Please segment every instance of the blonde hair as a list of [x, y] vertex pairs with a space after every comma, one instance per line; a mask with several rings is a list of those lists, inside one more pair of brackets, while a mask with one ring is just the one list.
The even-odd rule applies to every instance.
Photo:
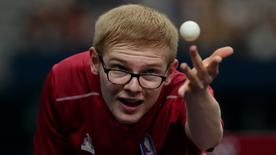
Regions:
[[126, 43], [138, 47], [163, 48], [167, 48], [171, 51], [168, 55], [169, 62], [173, 60], [176, 56], [177, 47], [178, 45], [178, 34], [177, 30], [171, 21], [163, 14], [151, 8], [145, 6], [134, 4], [129, 4], [127, 5], [123, 5], [110, 10], [100, 16], [98, 20], [96, 21], [93, 45], [99, 52], [103, 52], [106, 48], [122, 43]]

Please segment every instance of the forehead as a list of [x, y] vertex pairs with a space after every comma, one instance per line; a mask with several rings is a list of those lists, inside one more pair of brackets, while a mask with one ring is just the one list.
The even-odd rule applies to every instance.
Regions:
[[145, 62], [154, 62], [158, 61], [167, 62], [169, 54], [169, 48], [165, 48], [139, 47], [122, 44], [118, 44], [120, 45], [113, 46], [104, 51], [104, 55], [110, 59], [117, 59], [122, 60], [141, 61], [145, 60]]

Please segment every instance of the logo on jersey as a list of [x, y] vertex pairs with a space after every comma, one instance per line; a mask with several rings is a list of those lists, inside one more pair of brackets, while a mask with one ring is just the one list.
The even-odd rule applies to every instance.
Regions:
[[81, 150], [87, 151], [88, 152], [94, 155], [95, 155], [95, 151], [94, 147], [92, 143], [92, 140], [89, 134], [87, 133], [86, 132], [86, 136], [85, 136], [82, 144], [81, 145]]
[[140, 147], [141, 153], [143, 155], [156, 155], [156, 154], [153, 142], [151, 136], [148, 134], [147, 134], [144, 139], [144, 141], [140, 143]]

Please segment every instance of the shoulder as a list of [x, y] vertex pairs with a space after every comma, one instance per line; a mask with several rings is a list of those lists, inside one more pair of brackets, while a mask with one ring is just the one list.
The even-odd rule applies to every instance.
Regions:
[[175, 71], [173, 74], [173, 79], [172, 77], [171, 85], [176, 86], [174, 85], [178, 85], [182, 83], [186, 80], [186, 78], [185, 74], [179, 71]]
[[177, 119], [177, 118], [180, 113], [185, 113], [185, 103], [182, 97], [180, 95], [179, 97], [178, 91], [179, 87], [185, 82], [186, 78], [185, 74], [181, 72], [177, 71], [174, 74], [173, 72], [173, 77], [169, 85], [164, 86], [158, 101], [159, 101], [159, 104], [163, 106], [162, 110], [164, 115], [165, 114], [166, 114], [171, 117], [176, 117], [173, 119]]
[[89, 53], [87, 52], [81, 52], [83, 53], [79, 53], [66, 58], [57, 63], [52, 67], [52, 71], [53, 75], [54, 76], [56, 81], [60, 82], [64, 81], [63, 82], [70, 80], [73, 80], [78, 77], [82, 74], [85, 74], [86, 70], [89, 69]]
[[89, 65], [89, 60], [90, 58], [88, 50], [83, 52], [79, 53], [68, 57], [55, 64], [53, 67], [53, 71], [59, 73], [59, 72], [64, 73], [63, 71], [73, 71], [75, 69]]
[[163, 97], [164, 95], [170, 98], [172, 98], [169, 96], [174, 96], [178, 98], [179, 97], [178, 94], [178, 88], [185, 82], [186, 78], [185, 74], [181, 72], [177, 71], [175, 71], [172, 76], [172, 80], [170, 82], [167, 86], [164, 86], [162, 93], [163, 93]]
[[90, 70], [90, 56], [88, 51], [86, 51], [71, 56], [64, 59], [54, 65], [51, 70], [50, 74], [51, 78], [51, 82], [53, 89], [55, 98], [61, 98], [69, 96], [73, 96], [90, 93], [97, 83], [96, 77], [93, 76]]

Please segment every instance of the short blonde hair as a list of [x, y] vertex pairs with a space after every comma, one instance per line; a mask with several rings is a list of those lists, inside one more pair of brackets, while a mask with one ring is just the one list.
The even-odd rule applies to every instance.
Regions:
[[100, 16], [98, 20], [96, 21], [93, 45], [99, 52], [103, 52], [107, 48], [120, 43], [126, 43], [138, 47], [163, 48], [167, 48], [171, 51], [168, 55], [169, 61], [173, 61], [176, 56], [177, 49], [178, 45], [178, 33], [176, 28], [172, 22], [163, 14], [151, 8], [144, 6], [136, 4], [126, 4], [128, 5], [123, 5], [110, 10]]

